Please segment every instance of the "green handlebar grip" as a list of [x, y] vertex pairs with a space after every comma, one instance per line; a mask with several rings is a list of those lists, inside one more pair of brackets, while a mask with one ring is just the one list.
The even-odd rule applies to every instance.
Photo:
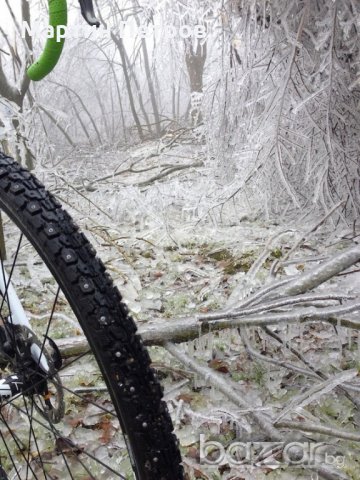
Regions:
[[38, 60], [33, 63], [27, 70], [27, 74], [30, 79], [34, 81], [39, 81], [49, 74], [54, 68], [58, 62], [61, 55], [65, 40], [62, 36], [65, 32], [60, 28], [67, 26], [67, 0], [49, 0], [49, 25], [54, 33], [52, 37], [48, 38], [43, 52]]

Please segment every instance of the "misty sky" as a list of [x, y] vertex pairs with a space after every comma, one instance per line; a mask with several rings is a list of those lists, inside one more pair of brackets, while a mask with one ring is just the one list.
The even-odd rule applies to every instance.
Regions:
[[[0, 6], [1, 4], [0, 12], [1, 10], [0, 20], [0, 24], [2, 28], [6, 30], [6, 32], [10, 34], [10, 33], [14, 31], [14, 27], [10, 14], [4, 1], [5, 0], [0, 0]], [[20, 2], [12, 2], [12, 7], [15, 14], [20, 23], [21, 20], [21, 9]]]

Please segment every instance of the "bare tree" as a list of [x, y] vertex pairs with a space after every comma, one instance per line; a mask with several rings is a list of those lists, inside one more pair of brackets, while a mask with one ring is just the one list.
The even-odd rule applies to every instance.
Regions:
[[[2, 59], [2, 54], [0, 51], [0, 95], [9, 101], [15, 103], [19, 108], [19, 113], [22, 113], [24, 106], [24, 101], [29, 87], [30, 81], [26, 73], [26, 66], [31, 58], [32, 46], [32, 39], [28, 32], [26, 32], [23, 44], [23, 56], [16, 47], [11, 44], [5, 31], [0, 26], [0, 32], [4, 39], [9, 50], [11, 59], [12, 65], [8, 67], [8, 71], [11, 67], [12, 74], [6, 73]], [[14, 118], [13, 123], [16, 133], [17, 138], [15, 155], [20, 162], [22, 158], [22, 150], [24, 150], [24, 160], [28, 168], [33, 168], [33, 157], [27, 141], [22, 132], [22, 126], [18, 118]], [[22, 21], [30, 25], [30, 8], [28, 0], [21, 0], [21, 5]], [[6, 0], [6, 5], [13, 20], [17, 33], [21, 39], [21, 30], [9, 1]]]
[[[155, 125], [156, 132], [159, 137], [161, 130], [161, 124], [158, 106], [157, 103], [157, 97], [154, 84], [153, 79], [153, 72], [151, 71], [150, 64], [149, 55], [147, 45], [146, 38], [141, 38], [141, 46], [142, 54], [144, 62], [145, 76], [148, 86], [149, 93], [151, 102]], [[133, 3], [135, 11], [134, 17], [137, 25], [139, 27], [141, 26], [141, 22], [139, 16], [136, 12], [136, 8], [141, 8], [137, 0], [133, 0]], [[147, 25], [151, 22], [151, 18], [148, 18], [146, 23]]]
[[[292, 2], [280, 0], [251, 2], [244, 0], [228, 2], [221, 20], [224, 26], [222, 42], [223, 57], [217, 80], [213, 79], [216, 90], [208, 101], [207, 126], [212, 135], [208, 137], [218, 153], [219, 163], [228, 168], [229, 162], [233, 162], [234, 174], [230, 177], [238, 179], [230, 197], [253, 194], [252, 198], [260, 213], [282, 220], [300, 213], [312, 214], [320, 209], [328, 213], [339, 200], [345, 200], [342, 209], [338, 210], [338, 221], [351, 222], [360, 216], [359, 169], [358, 163], [359, 147], [358, 141], [360, 119], [357, 106], [360, 98], [359, 79], [359, 27], [355, 20], [359, 14], [359, 6], [351, 0], [328, 2], [324, 0]], [[217, 144], [213, 141], [215, 131]]]

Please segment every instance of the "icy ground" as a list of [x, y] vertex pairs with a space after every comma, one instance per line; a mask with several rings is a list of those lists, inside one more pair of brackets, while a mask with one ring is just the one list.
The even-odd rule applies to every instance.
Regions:
[[[234, 185], [210, 174], [209, 160], [200, 146], [182, 144], [164, 153], [157, 142], [127, 151], [78, 152], [54, 165], [38, 166], [36, 174], [60, 199], [92, 241], [130, 307], [138, 324], [143, 325], [150, 319], [158, 319], [160, 324], [178, 316], [190, 316], [196, 312], [209, 312], [223, 307], [236, 286], [243, 282], [244, 288], [236, 294], [257, 288], [268, 275], [272, 262], [290, 250], [296, 243], [321, 217], [296, 221], [286, 226], [257, 219], [256, 208], [232, 199], [222, 205], [234, 189]], [[151, 347], [152, 358], [162, 380], [183, 452], [186, 470], [190, 478], [213, 479], [303, 479], [316, 478], [310, 469], [288, 467], [283, 463], [259, 458], [255, 466], [243, 465], [209, 465], [199, 462], [199, 438], [200, 432], [226, 446], [239, 439], [262, 441], [267, 438], [253, 420], [221, 394], [158, 347]], [[199, 338], [184, 345], [183, 350], [239, 384], [239, 392], [254, 409], [276, 415], [277, 410], [311, 385], [313, 381], [276, 365], [250, 360], [237, 330], [233, 329]], [[345, 328], [318, 323], [306, 323], [275, 329], [292, 345], [299, 349], [309, 362], [327, 373], [337, 373], [341, 369], [360, 368], [360, 343], [356, 332], [350, 334]], [[283, 268], [282, 275], [296, 275], [309, 268], [308, 257], [313, 256], [312, 266], [327, 256], [353, 244], [351, 229], [336, 229], [330, 221], [323, 224], [301, 244]], [[359, 431], [360, 415], [350, 400], [332, 393], [317, 398], [298, 413], [298, 419], [316, 421], [352, 432]], [[325, 291], [329, 293], [340, 292], [360, 297], [360, 272], [335, 278], [327, 283]], [[251, 285], [246, 284], [246, 274], [257, 257], [262, 253], [269, 238], [287, 230], [276, 243], [269, 258]], [[254, 327], [251, 331], [251, 340], [259, 352], [294, 363], [294, 357], [287, 350], [283, 357], [275, 343], [265, 340]], [[308, 434], [309, 439], [335, 443], [341, 451], [358, 451], [356, 442], [342, 441], [316, 434]], [[359, 478], [360, 465], [350, 453], [340, 470], [354, 479]], [[193, 165], [188, 168], [176, 170], [177, 165]]]

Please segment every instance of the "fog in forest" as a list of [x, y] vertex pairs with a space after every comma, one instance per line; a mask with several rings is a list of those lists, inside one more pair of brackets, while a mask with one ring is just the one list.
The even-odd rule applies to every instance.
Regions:
[[[49, 31], [48, 3], [44, 0], [0, 0], [0, 149], [36, 175], [72, 215], [96, 249], [123, 296], [147, 345], [165, 390], [165, 396], [180, 444], [186, 479], [359, 479], [359, 416], [360, 204], [360, 2], [349, 0], [93, 0], [99, 28], [86, 24], [77, 0], [68, 0], [68, 27]], [[54, 70], [41, 81], [30, 81], [26, 69], [40, 57], [47, 38], [53, 34], [65, 39], [62, 55]], [[284, 441], [327, 445], [315, 459], [309, 455], [301, 462], [289, 461], [286, 449], [275, 446]], [[242, 442], [242, 460], [234, 461], [227, 449], [234, 442]], [[260, 449], [246, 450], [251, 442], [269, 442], [271, 455]], [[78, 422], [68, 437], [85, 441]], [[207, 445], [214, 440], [220, 457]], [[45, 273], [39, 273], [38, 284], [44, 284]], [[36, 261], [26, 260], [29, 270]]]

